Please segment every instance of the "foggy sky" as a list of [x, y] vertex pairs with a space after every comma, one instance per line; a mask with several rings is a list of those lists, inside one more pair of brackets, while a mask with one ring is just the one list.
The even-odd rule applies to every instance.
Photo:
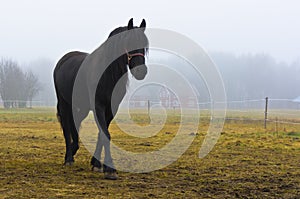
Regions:
[[139, 25], [144, 17], [147, 22], [147, 27], [169, 29], [188, 36], [209, 51], [221, 51], [232, 52], [236, 54], [247, 53], [267, 53], [273, 56], [279, 61], [291, 62], [300, 58], [300, 2], [296, 0], [244, 0], [170, 1], [155, 0], [147, 1], [111, 1], [89, 0], [85, 1], [76, 0], [0, 0], [0, 57], [12, 58], [20, 62], [28, 62], [42, 57], [57, 60], [65, 53], [72, 50], [78, 50], [90, 52], [100, 45], [114, 28], [126, 25], [129, 19], [133, 16], [135, 24]]

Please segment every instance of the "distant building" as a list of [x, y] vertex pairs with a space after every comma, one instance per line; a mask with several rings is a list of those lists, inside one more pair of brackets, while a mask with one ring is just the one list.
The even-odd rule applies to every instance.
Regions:
[[181, 97], [180, 101], [179, 99], [173, 92], [168, 89], [164, 87], [162, 87], [159, 92], [159, 98], [161, 102], [161, 105], [167, 108], [176, 108], [180, 107], [185, 108], [196, 108], [198, 107], [197, 100], [195, 97], [187, 96]]
[[137, 95], [135, 95], [132, 99], [131, 97], [130, 103], [130, 107], [140, 108], [147, 107], [148, 101], [148, 100], [147, 96]]
[[160, 88], [159, 86], [156, 93], [152, 93], [152, 95], [149, 95], [149, 93], [142, 92], [138, 92], [134, 95], [129, 98], [131, 99], [126, 99], [124, 100], [129, 100], [129, 106], [135, 108], [147, 108], [148, 106], [159, 105], [164, 107], [168, 109], [178, 108], [182, 107], [183, 108], [197, 108], [198, 106], [197, 98], [189, 96], [185, 96], [180, 98], [173, 92], [169, 89], [165, 87], [161, 86]]
[[171, 91], [168, 89], [164, 87], [161, 87], [160, 91], [159, 89], [159, 99], [162, 106], [167, 108], [171, 108], [178, 107], [180, 106], [179, 101], [179, 100], [175, 94]]

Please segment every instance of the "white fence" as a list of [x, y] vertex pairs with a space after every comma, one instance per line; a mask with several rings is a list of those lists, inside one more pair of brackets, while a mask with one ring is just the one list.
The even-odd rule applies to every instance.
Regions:
[[23, 107], [31, 107], [29, 106], [36, 107], [51, 107], [56, 106], [57, 101], [48, 100], [50, 101], [39, 101], [35, 100], [30, 102], [31, 101], [15, 100], [6, 100], [4, 101], [0, 100], [0, 107], [4, 107], [5, 104], [8, 104], [9, 108], [19, 108], [20, 106]]

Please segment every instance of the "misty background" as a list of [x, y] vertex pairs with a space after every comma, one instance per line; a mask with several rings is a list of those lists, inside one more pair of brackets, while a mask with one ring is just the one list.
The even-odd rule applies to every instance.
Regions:
[[[127, 25], [128, 20], [133, 16], [135, 25], [138, 25], [144, 17], [147, 23], [147, 27], [169, 29], [184, 34], [207, 50], [209, 55], [216, 64], [223, 78], [228, 100], [261, 99], [267, 97], [279, 99], [293, 99], [300, 96], [300, 45], [299, 40], [300, 30], [299, 11], [300, 4], [297, 0], [278, 1], [280, 0], [249, 1], [230, 0], [224, 1], [219, 0], [211, 1], [175, 1], [171, 3], [155, 0], [150, 2], [132, 1], [117, 2], [92, 0], [86, 1], [72, 0], [60, 1], [56, 0], [48, 1], [29, 0], [25, 1], [12, 0], [10, 1], [1, 1], [0, 23], [1, 27], [0, 36], [0, 57], [6, 59], [13, 59], [25, 71], [30, 70], [38, 77], [41, 88], [34, 100], [42, 102], [46, 105], [54, 105], [56, 101], [53, 83], [52, 73], [56, 63], [67, 52], [75, 50], [91, 52], [104, 42], [114, 28]], [[184, 67], [184, 62], [168, 57], [155, 57], [155, 60], [175, 67]], [[150, 51], [148, 62], [152, 63]], [[204, 90], [203, 95], [207, 95]], [[207, 97], [203, 97], [204, 102]]]

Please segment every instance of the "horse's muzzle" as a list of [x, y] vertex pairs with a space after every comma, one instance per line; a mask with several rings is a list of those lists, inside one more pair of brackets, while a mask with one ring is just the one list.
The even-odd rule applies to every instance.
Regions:
[[147, 73], [147, 69], [146, 65], [140, 65], [138, 66], [137, 66], [132, 69], [131, 70], [132, 75], [136, 78], [135, 79], [139, 80], [143, 80], [145, 77]]

